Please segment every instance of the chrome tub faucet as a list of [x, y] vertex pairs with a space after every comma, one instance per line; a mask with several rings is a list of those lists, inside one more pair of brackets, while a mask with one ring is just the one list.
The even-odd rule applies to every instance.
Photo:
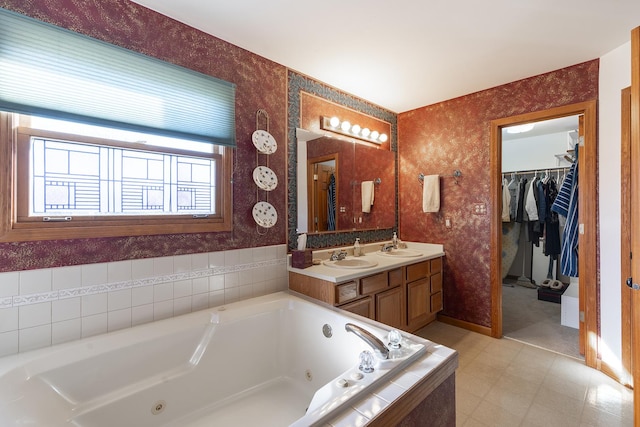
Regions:
[[344, 325], [347, 332], [352, 332], [364, 341], [373, 348], [374, 352], [382, 359], [389, 359], [389, 350], [383, 342], [374, 335], [368, 331], [352, 323], [348, 323]]

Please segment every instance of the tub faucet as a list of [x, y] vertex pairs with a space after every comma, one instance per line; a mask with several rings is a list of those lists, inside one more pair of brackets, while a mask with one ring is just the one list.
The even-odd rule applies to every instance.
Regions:
[[388, 359], [389, 355], [389, 350], [381, 340], [368, 331], [352, 323], [348, 323], [344, 325], [347, 332], [352, 332], [372, 347], [375, 353], [382, 359]]
[[330, 256], [330, 260], [333, 261], [345, 259], [347, 255], [347, 253], [345, 250], [341, 250], [337, 252], [335, 251], [331, 252]]

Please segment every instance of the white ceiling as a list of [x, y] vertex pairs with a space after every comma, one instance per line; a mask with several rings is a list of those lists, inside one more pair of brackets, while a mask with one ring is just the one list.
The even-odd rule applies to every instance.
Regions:
[[534, 124], [534, 128], [527, 132], [510, 134], [505, 130], [509, 128], [503, 128], [502, 137], [503, 142], [508, 141], [512, 141], [521, 139], [547, 135], [572, 131], [577, 131], [579, 126], [579, 120], [577, 115], [570, 116], [547, 120], [536, 122]]
[[640, 25], [640, 0], [326, 0], [319, 2], [304, 0], [132, 0], [138, 3], [276, 62], [395, 112], [402, 112], [597, 58], [629, 41], [631, 29]]

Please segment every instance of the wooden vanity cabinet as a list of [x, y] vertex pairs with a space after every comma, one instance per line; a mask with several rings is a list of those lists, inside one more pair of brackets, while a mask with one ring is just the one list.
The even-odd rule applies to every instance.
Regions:
[[413, 332], [434, 320], [437, 312], [442, 310], [442, 258], [435, 258], [377, 273], [338, 284], [289, 271], [289, 285], [290, 289], [343, 309], [381, 322], [396, 328]]

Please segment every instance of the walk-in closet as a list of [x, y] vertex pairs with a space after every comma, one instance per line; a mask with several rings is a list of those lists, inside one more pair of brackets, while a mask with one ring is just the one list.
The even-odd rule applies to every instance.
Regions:
[[579, 351], [579, 328], [577, 253], [577, 214], [570, 205], [574, 189], [576, 198], [579, 179], [578, 151], [579, 135], [579, 116], [571, 116], [526, 125], [505, 127], [502, 131], [502, 285], [503, 336], [513, 339], [578, 358], [582, 358]]

